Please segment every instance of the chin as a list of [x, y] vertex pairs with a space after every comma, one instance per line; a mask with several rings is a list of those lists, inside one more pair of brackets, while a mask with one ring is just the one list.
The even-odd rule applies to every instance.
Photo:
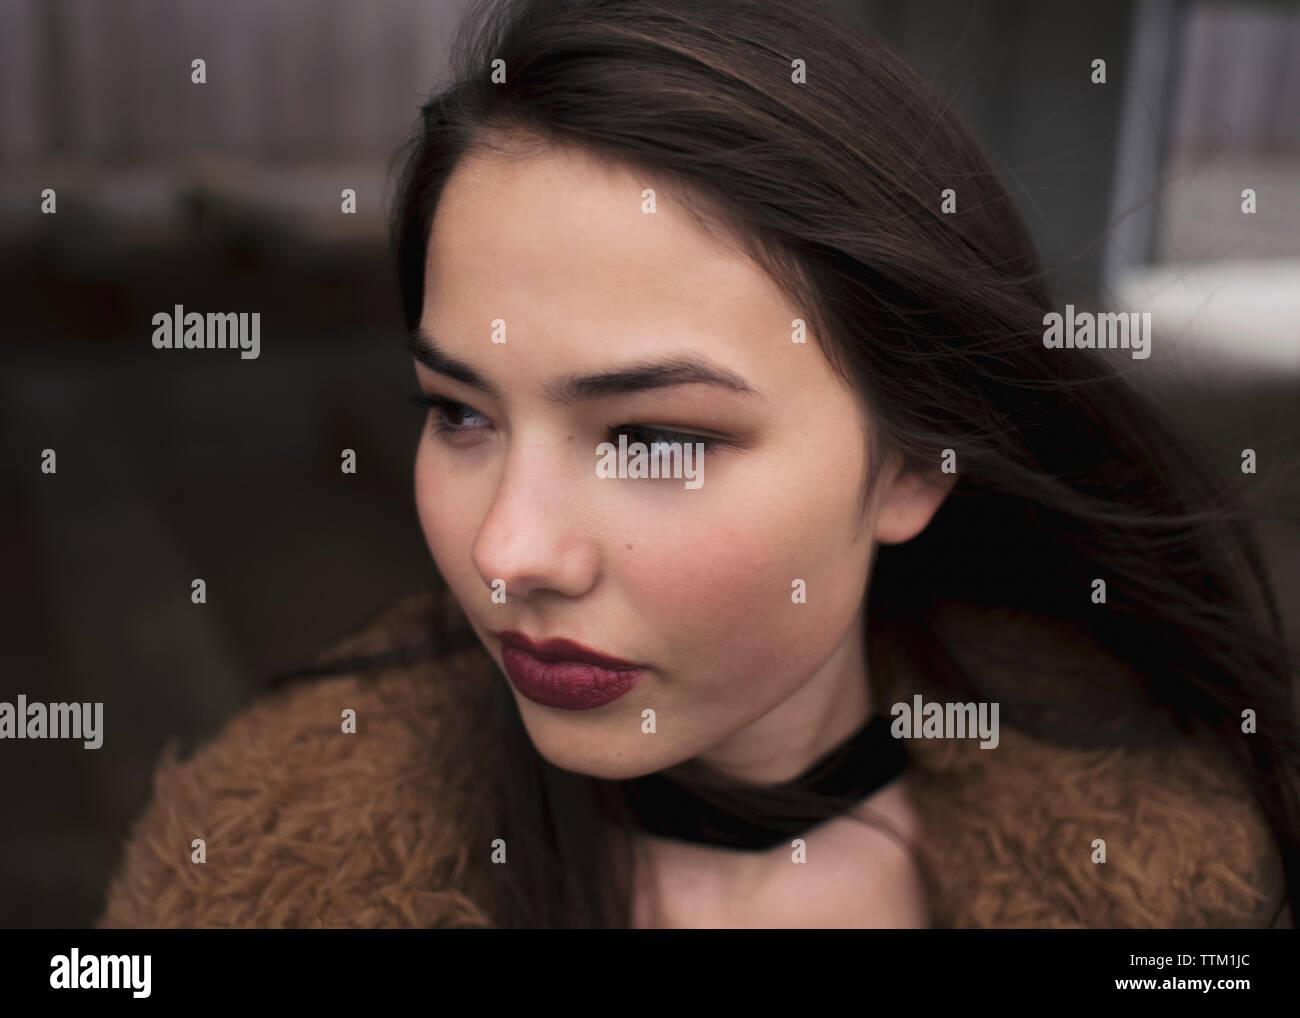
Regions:
[[[585, 731], [586, 738], [581, 738], [565, 720], [537, 719], [532, 710], [549, 711], [545, 708], [530, 704], [521, 705], [523, 721], [534, 747], [541, 756], [557, 768], [590, 777], [610, 781], [634, 779], [659, 771], [682, 761], [670, 754], [666, 756], [661, 745], [657, 753], [637, 752], [638, 743], [634, 741], [630, 746], [614, 747], [619, 740], [588, 726]], [[645, 741], [661, 738], [657, 735], [643, 735], [636, 726], [632, 738]]]

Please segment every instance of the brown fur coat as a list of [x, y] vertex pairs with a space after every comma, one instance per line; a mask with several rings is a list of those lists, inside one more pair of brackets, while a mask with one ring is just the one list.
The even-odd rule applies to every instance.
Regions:
[[[481, 648], [457, 653], [436, 666], [393, 666], [378, 674], [313, 679], [267, 694], [237, 715], [191, 758], [180, 762], [169, 742], [155, 775], [153, 799], [133, 829], [97, 927], [472, 927], [493, 925], [485, 909], [489, 847], [469, 845], [456, 829], [458, 805], [474, 794], [472, 767], [440, 755], [439, 726], [450, 724], [447, 682], [504, 681]], [[1037, 741], [1002, 724], [998, 750], [981, 751], [974, 740], [909, 740], [908, 749], [924, 836], [917, 849], [935, 924], [956, 927], [1238, 927], [1270, 925], [1284, 896], [1280, 854], [1261, 809], [1227, 767], [1188, 745], [1170, 750], [1072, 750]], [[405, 599], [327, 656], [376, 653], [418, 633], [435, 609], [430, 594]], [[340, 712], [349, 706], [357, 712], [357, 734], [341, 734]], [[206, 862], [192, 862], [192, 841], [206, 842]], [[1092, 842], [1106, 841], [1107, 861], [1094, 864]], [[1279, 924], [1292, 925], [1288, 908]]]

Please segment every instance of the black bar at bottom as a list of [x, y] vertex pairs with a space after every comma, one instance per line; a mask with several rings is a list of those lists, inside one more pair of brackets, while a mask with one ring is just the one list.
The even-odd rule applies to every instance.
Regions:
[[31, 930], [0, 934], [0, 984], [7, 1014], [15, 1004], [96, 1008], [106, 1003], [134, 1007], [292, 1002], [295, 1007], [373, 1005], [390, 997], [432, 1006], [520, 1002], [608, 1010], [639, 1002], [674, 1010], [710, 999], [733, 1005], [750, 996], [770, 1005], [781, 998], [821, 1008], [831, 993], [864, 1003], [900, 999], [932, 1004], [1128, 1001], [1184, 1007], [1196, 998], [1229, 1008], [1294, 994], [1299, 943], [1294, 930], [1216, 931], [475, 931], [211, 931]]

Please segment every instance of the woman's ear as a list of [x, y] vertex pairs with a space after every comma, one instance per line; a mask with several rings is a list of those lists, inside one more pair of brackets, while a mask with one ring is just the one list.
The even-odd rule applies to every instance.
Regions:
[[881, 544], [899, 544], [913, 539], [926, 528], [957, 480], [956, 473], [944, 473], [937, 469], [926, 471], [906, 468], [896, 461], [881, 475], [882, 491], [880, 496], [873, 540]]

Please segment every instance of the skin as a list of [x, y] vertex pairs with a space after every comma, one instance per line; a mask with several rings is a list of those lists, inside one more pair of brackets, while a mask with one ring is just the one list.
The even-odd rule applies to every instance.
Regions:
[[[872, 712], [863, 635], [864, 602], [875, 544], [908, 540], [924, 529], [949, 489], [937, 476], [919, 477], [885, 462], [863, 528], [858, 483], [869, 466], [864, 433], [871, 425], [859, 395], [837, 376], [815, 342], [791, 342], [791, 320], [808, 317], [734, 241], [703, 228], [673, 197], [673, 186], [567, 146], [509, 156], [478, 150], [464, 157], [447, 183], [430, 233], [421, 329], [498, 390], [491, 395], [415, 362], [420, 390], [461, 406], [432, 413], [415, 458], [415, 491], [420, 522], [435, 562], [504, 677], [499, 630], [516, 630], [538, 641], [560, 636], [644, 667], [632, 692], [599, 708], [573, 712], [539, 705], [512, 690], [536, 750], [558, 767], [606, 779], [632, 778], [695, 759], [754, 782], [786, 782], [856, 730]], [[833, 903], [844, 899], [846, 865], [790, 866], [787, 849], [755, 855], [646, 839], [674, 925], [767, 923], [797, 894], [803, 915], [834, 926]], [[696, 382], [557, 404], [543, 392], [544, 384], [677, 355], [701, 357], [743, 378], [750, 394]], [[703, 486], [691, 491], [682, 479], [601, 478], [596, 474], [597, 446], [631, 427], [677, 432], [667, 437], [629, 429], [627, 441], [720, 439], [704, 451]], [[899, 875], [906, 855], [886, 837], [846, 818], [825, 825], [826, 860], [874, 851], [886, 878]], [[867, 801], [910, 829], [911, 817], [900, 779]], [[886, 915], [908, 925], [920, 915], [915, 901], [875, 885]], [[492, 342], [491, 320], [506, 321], [506, 343]], [[791, 601], [794, 579], [806, 582], [807, 604]], [[656, 213], [641, 211], [646, 187], [656, 189]], [[505, 581], [506, 604], [492, 602], [491, 583]], [[655, 734], [641, 731], [646, 708], [655, 711]], [[436, 420], [460, 430], [439, 436]], [[742, 900], [754, 906], [737, 922]]]

